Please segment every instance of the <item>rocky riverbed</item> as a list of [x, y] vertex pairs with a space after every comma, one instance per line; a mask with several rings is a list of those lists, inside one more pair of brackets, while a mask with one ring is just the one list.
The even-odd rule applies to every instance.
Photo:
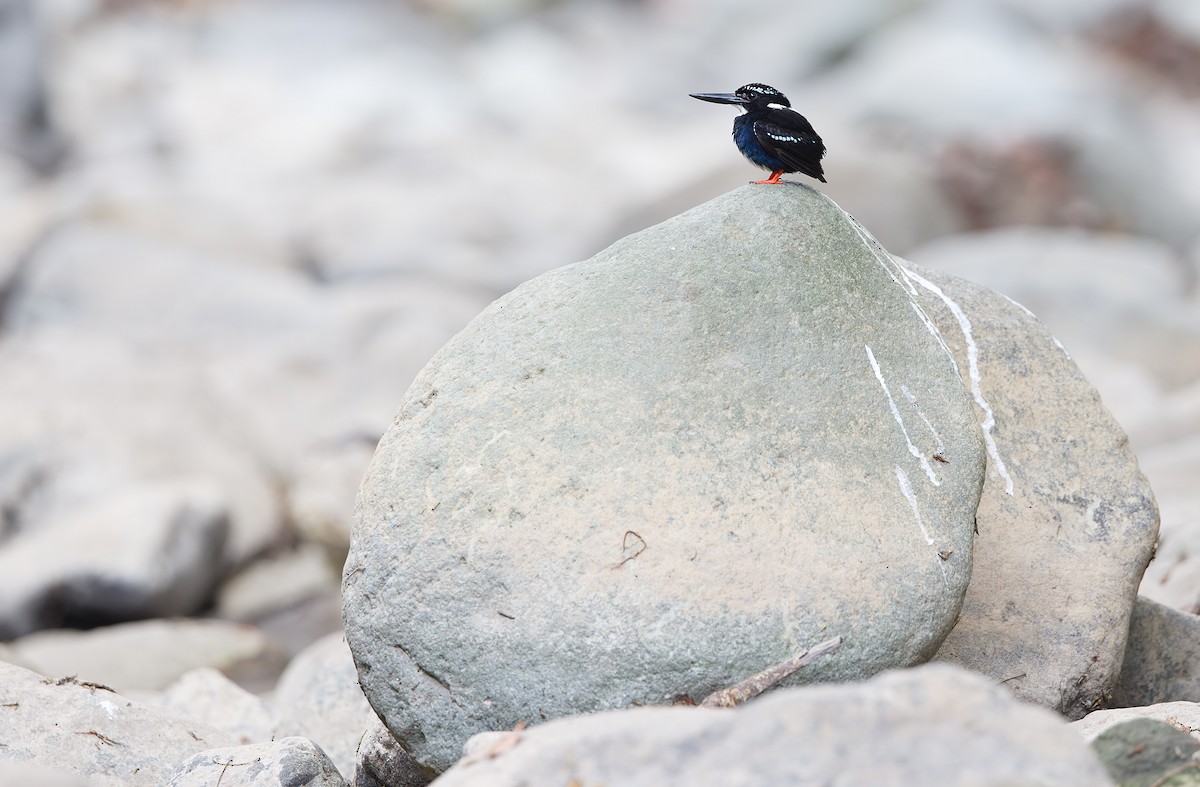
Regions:
[[[1104, 783], [1090, 740], [1123, 715], [1148, 715], [1195, 733], [1200, 668], [1200, 15], [1187, 0], [1045, 4], [1017, 0], [774, 4], [211, 0], [0, 0], [0, 784], [422, 784], [460, 758], [443, 783], [739, 783], [841, 778], [878, 783]], [[731, 119], [685, 96], [755, 81], [778, 85], [826, 138], [828, 186], [744, 187], [756, 175], [727, 138]], [[828, 633], [846, 637], [840, 649], [764, 699], [723, 711], [677, 707], [814, 645]], [[946, 757], [923, 771], [905, 751]]]

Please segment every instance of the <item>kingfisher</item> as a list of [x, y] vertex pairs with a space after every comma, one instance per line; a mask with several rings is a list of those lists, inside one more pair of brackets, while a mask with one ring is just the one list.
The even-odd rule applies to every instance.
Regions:
[[733, 136], [738, 149], [752, 163], [772, 172], [770, 178], [753, 182], [757, 184], [778, 184], [783, 173], [799, 172], [825, 183], [821, 159], [826, 151], [823, 141], [806, 118], [792, 109], [790, 102], [784, 94], [775, 88], [761, 83], [750, 83], [739, 88], [733, 93], [691, 93], [691, 97], [709, 102], [736, 105], [742, 112], [734, 121]]

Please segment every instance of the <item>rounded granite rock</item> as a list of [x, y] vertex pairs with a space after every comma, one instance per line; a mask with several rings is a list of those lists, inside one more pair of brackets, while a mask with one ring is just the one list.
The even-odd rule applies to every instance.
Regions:
[[979, 424], [947, 348], [892, 259], [848, 214], [813, 188], [788, 184], [740, 189], [619, 242], [590, 260], [545, 274], [495, 302], [441, 350], [415, 380], [378, 449], [361, 489], [344, 582], [344, 619], [363, 690], [392, 732], [423, 766], [444, 770], [471, 734], [575, 713], [705, 696], [836, 634], [845, 639], [839, 651], [788, 681], [855, 679], [929, 658], [955, 622], [970, 574], [973, 524], [986, 460]]
[[926, 298], [926, 310], [939, 326], [976, 401], [989, 453], [988, 471], [977, 511], [973, 576], [957, 623], [936, 655], [988, 676], [1024, 701], [1042, 704], [1074, 720], [1110, 702], [1121, 671], [1137, 587], [1153, 552], [1160, 522], [1154, 496], [1124, 433], [1062, 345], [1032, 313], [1005, 296], [972, 282], [909, 264], [905, 272]]

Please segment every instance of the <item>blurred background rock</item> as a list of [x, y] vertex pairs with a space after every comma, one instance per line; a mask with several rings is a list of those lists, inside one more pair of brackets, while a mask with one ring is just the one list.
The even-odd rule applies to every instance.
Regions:
[[[615, 240], [758, 177], [728, 139], [732, 117], [686, 97], [761, 80], [780, 87], [826, 138], [828, 192], [896, 254], [988, 284], [1033, 309], [1065, 343], [1129, 433], [1162, 506], [1162, 543], [1141, 592], [1179, 609], [1200, 610], [1200, 13], [1195, 0], [979, 0], [845, 0], [841, 3], [691, 0], [0, 0], [0, 633], [8, 660], [70, 672], [69, 656], [115, 661], [128, 672], [102, 671], [118, 689], [159, 688], [171, 675], [138, 682], [138, 662], [211, 664], [265, 689], [292, 654], [338, 626], [338, 586], [357, 484], [410, 379], [437, 349], [492, 299], [535, 274], [588, 257]], [[221, 618], [238, 646], [208, 660], [189, 643], [191, 621], [164, 621], [175, 633], [122, 628], [124, 621], [177, 617]], [[96, 628], [104, 647], [33, 632], [62, 627]], [[191, 660], [163, 655], [170, 647], [191, 649]]]

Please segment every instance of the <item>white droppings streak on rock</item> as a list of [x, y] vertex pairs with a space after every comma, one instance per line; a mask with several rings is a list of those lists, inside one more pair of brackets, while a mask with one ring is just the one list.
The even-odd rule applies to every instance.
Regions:
[[[901, 467], [897, 465], [895, 469], [899, 487], [903, 495], [908, 501], [913, 512], [914, 516], [927, 545], [932, 546], [934, 541], [927, 528], [920, 513], [918, 502], [910, 481]], [[934, 560], [940, 571], [945, 587], [949, 590], [949, 580], [945, 565], [940, 556], [935, 551]]]
[[839, 210], [872, 254], [875, 259], [893, 281], [904, 289], [909, 298], [910, 304], [914, 311], [930, 333], [937, 341], [958, 372], [957, 365], [949, 348], [936, 325], [923, 308], [917, 298], [917, 289], [908, 277], [906, 269], [890, 255], [865, 227], [860, 224], [857, 219], [826, 195], [822, 194], [827, 200]]
[[916, 396], [912, 392], [907, 385], [902, 384], [901, 389], [905, 396], [913, 407], [922, 421], [926, 426], [936, 442], [938, 454], [943, 454], [945, 450], [945, 444], [937, 430], [923, 412], [918, 404]]
[[1019, 302], [1008, 296], [1002, 293], [998, 293], [1006, 300], [1021, 310], [1030, 317], [1036, 320], [1037, 318], [1031, 310]]
[[909, 451], [918, 461], [933, 485], [940, 486], [939, 482], [928, 459], [912, 442], [899, 410], [883, 376], [879, 365], [870, 346], [864, 345], [870, 363], [875, 375], [885, 394], [894, 418], [900, 427]]
[[[1022, 311], [1031, 318], [1041, 322], [1033, 312], [1021, 303], [1002, 293], [998, 293], [1007, 301]], [[1066, 357], [1069, 361], [1071, 358], [1070, 353], [1057, 337], [1052, 336], [1053, 343]]]
[[113, 720], [116, 718], [116, 714], [119, 709], [116, 704], [108, 700], [98, 700], [98, 704], [105, 712], [109, 720]]
[[960, 374], [957, 363], [953, 355], [941, 334], [932, 320], [913, 296], [910, 295], [910, 304], [917, 315], [922, 321], [930, 332], [936, 339], [946, 355], [954, 369], [956, 374]]
[[843, 214], [852, 228], [871, 252], [876, 260], [895, 283], [903, 287], [913, 295], [917, 293], [910, 283], [902, 282], [902, 271], [883, 249], [876, 239], [848, 212], [822, 192], [818, 192], [828, 201]]
[[908, 501], [911, 507], [918, 525], [925, 540], [928, 545], [933, 545], [934, 541], [927, 528], [920, 513], [918, 503], [913, 489], [907, 475], [898, 464], [895, 468], [897, 480], [901, 491], [904, 496]]
[[992, 433], [995, 423], [994, 413], [981, 391], [980, 376], [978, 364], [978, 348], [974, 341], [971, 322], [960, 306], [937, 286], [912, 271], [907, 271], [907, 275], [942, 300], [957, 320], [967, 348], [968, 366], [971, 393], [984, 415], [981, 425], [988, 454], [991, 459], [989, 465], [993, 466], [1005, 482], [1006, 493], [1013, 496], [1014, 484], [1000, 455]]

